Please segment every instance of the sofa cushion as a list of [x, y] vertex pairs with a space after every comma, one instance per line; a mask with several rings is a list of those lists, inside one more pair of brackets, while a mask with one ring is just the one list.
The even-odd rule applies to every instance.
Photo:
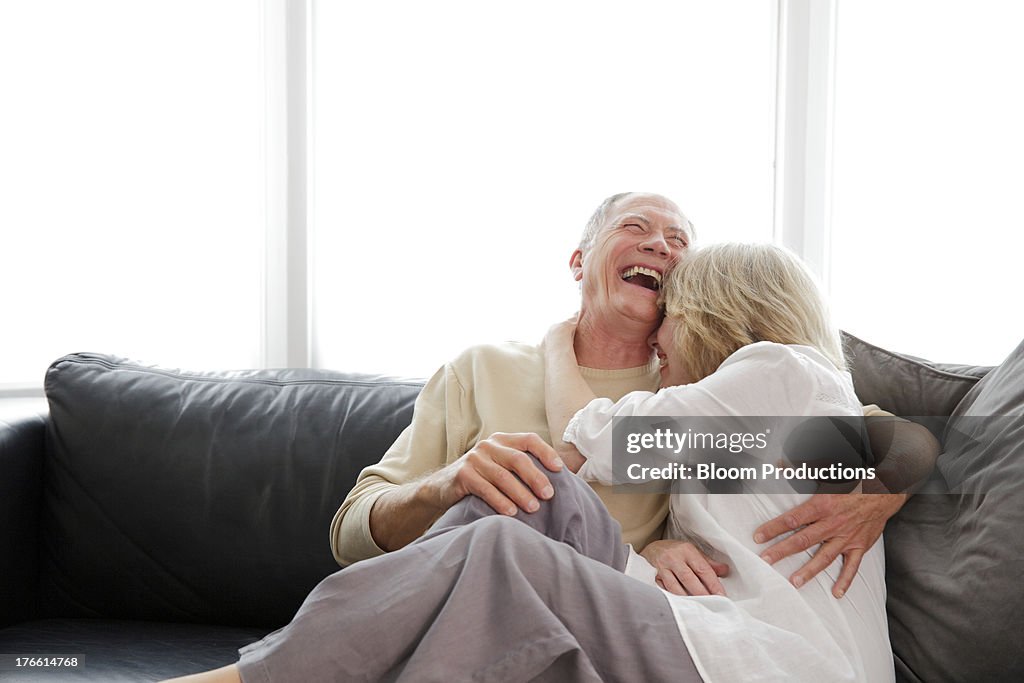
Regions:
[[40, 596], [43, 616], [170, 620], [271, 627], [286, 623], [318, 580], [338, 569], [331, 554], [328, 531], [331, 519], [362, 467], [378, 460], [409, 421], [421, 382], [310, 370], [251, 371], [199, 373], [159, 369], [99, 354], [75, 354], [56, 361], [47, 372], [45, 387], [50, 407], [45, 468]]
[[1024, 572], [1024, 493], [1024, 342], [1006, 360], [967, 392], [949, 419], [936, 468], [953, 493], [915, 495], [889, 523], [885, 532], [890, 633], [900, 679], [914, 681], [959, 680], [1012, 681], [1024, 680], [1024, 656], [1017, 641], [1024, 630], [1024, 595], [1017, 585]]
[[894, 414], [904, 416], [949, 416], [968, 391], [990, 371], [990, 367], [936, 363], [887, 350], [867, 342], [844, 331], [842, 337], [845, 355], [852, 375], [857, 396], [865, 404], [874, 404]]

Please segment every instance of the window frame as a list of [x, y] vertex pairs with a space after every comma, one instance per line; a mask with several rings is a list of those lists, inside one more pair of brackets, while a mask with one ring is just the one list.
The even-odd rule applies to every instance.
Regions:
[[[313, 296], [311, 266], [313, 185], [310, 178], [314, 151], [313, 98], [315, 0], [261, 0], [261, 39], [265, 85], [264, 113], [265, 211], [261, 318], [260, 367], [315, 367]], [[776, 75], [774, 213], [773, 232], [775, 240], [804, 258], [828, 288], [829, 208], [836, 13], [838, 0], [771, 0], [775, 17]], [[0, 383], [0, 398], [43, 396], [41, 383]]]

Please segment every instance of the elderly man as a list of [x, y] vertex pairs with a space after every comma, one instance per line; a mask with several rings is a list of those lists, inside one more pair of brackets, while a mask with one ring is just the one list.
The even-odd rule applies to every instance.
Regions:
[[[478, 496], [501, 515], [530, 514], [553, 493], [547, 476], [526, 453], [534, 454], [547, 470], [558, 471], [563, 466], [551, 448], [545, 411], [543, 353], [535, 346], [513, 343], [471, 348], [443, 367], [426, 385], [416, 404], [412, 422], [378, 464], [365, 469], [336, 515], [330, 532], [335, 558], [343, 565], [398, 549], [418, 538], [439, 516], [466, 495]], [[693, 226], [672, 201], [654, 194], [622, 193], [606, 199], [591, 218], [568, 264], [582, 291], [575, 350], [581, 370], [596, 395], [617, 399], [633, 390], [656, 391], [659, 380], [658, 366], [647, 341], [660, 322], [658, 291], [663, 274], [685, 255], [693, 237]], [[822, 543], [814, 556], [791, 579], [799, 586], [842, 555], [845, 561], [833, 593], [840, 598], [852, 581], [863, 553], [879, 538], [886, 521], [904, 503], [905, 495], [820, 495], [755, 531], [755, 540], [764, 543], [790, 530], [801, 530], [766, 550], [764, 557], [770, 563]], [[658, 569], [658, 581], [669, 591], [681, 594], [704, 594], [722, 591], [715, 574], [728, 569], [692, 558], [697, 549], [680, 541], [660, 540], [667, 511], [667, 497], [659, 494], [611, 495], [611, 489], [594, 484], [595, 491], [622, 527], [624, 541], [633, 545]], [[890, 461], [908, 453], [927, 470], [938, 448], [924, 429], [901, 422], [886, 436]]]

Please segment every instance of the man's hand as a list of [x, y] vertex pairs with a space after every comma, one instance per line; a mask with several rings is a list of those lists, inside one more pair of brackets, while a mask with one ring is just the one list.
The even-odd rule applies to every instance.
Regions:
[[551, 472], [561, 471], [563, 464], [553, 448], [534, 433], [495, 433], [488, 438], [477, 442], [466, 454], [430, 477], [436, 487], [439, 508], [445, 510], [467, 495], [475, 495], [483, 500], [500, 514], [515, 515], [519, 509], [534, 513], [539, 507], [538, 498], [548, 500], [554, 493], [548, 478], [526, 453], [532, 453]]
[[680, 595], [726, 595], [725, 590], [718, 578], [729, 575], [729, 565], [711, 560], [692, 543], [678, 540], [660, 540], [649, 543], [640, 554], [657, 569], [656, 583], [669, 592]]
[[887, 521], [902, 507], [908, 496], [904, 494], [817, 494], [792, 510], [763, 524], [754, 532], [755, 543], [765, 543], [788, 531], [795, 531], [791, 536], [772, 545], [760, 554], [771, 565], [783, 558], [806, 550], [817, 544], [821, 544], [812, 558], [789, 578], [797, 589], [831, 564], [838, 556], [843, 555], [843, 567], [831, 593], [837, 598], [841, 598], [852, 583], [864, 554], [880, 537]]
[[476, 444], [459, 459], [421, 479], [390, 489], [376, 499], [369, 514], [370, 532], [375, 543], [385, 551], [394, 551], [414, 541], [442, 514], [467, 495], [477, 495], [500, 514], [515, 515], [520, 508], [529, 512], [539, 509], [537, 498], [549, 499], [554, 493], [547, 477], [526, 453], [533, 453], [549, 471], [558, 471], [564, 466], [553, 449], [537, 435], [532, 433], [507, 434], [496, 433]]

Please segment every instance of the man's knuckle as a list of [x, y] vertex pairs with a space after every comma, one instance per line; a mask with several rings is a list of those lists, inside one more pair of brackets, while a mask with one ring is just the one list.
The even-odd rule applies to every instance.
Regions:
[[520, 450], [516, 450], [509, 454], [510, 464], [517, 467], [521, 467], [527, 465], [530, 461], [529, 455]]
[[519, 471], [531, 464], [530, 456], [526, 453], [518, 448], [503, 448], [501, 454], [501, 463], [505, 469], [513, 471]]
[[490, 441], [484, 440], [475, 445], [464, 457], [466, 461], [472, 463], [475, 467], [484, 461], [491, 460], [491, 456], [494, 446]]
[[459, 484], [464, 486], [470, 484], [473, 479], [473, 469], [470, 467], [463, 466], [456, 469], [454, 476], [454, 480]]

